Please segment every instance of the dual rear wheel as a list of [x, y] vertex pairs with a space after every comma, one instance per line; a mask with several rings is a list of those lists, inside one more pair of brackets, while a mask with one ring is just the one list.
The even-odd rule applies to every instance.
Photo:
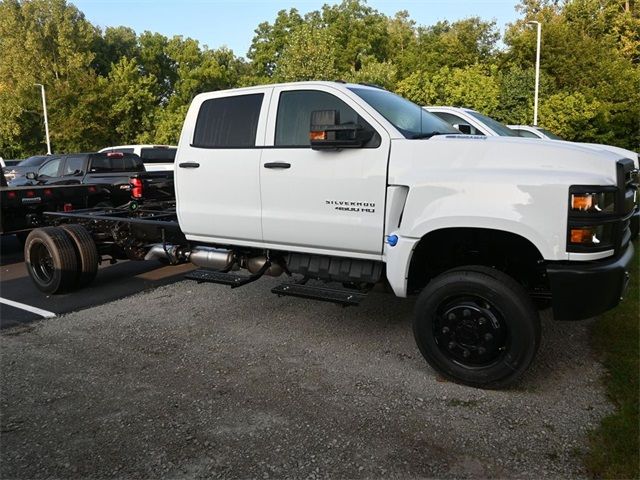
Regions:
[[25, 240], [24, 251], [25, 262], [30, 276], [38, 289], [47, 294], [54, 294], [70, 292], [93, 281], [96, 275], [100, 258], [95, 244], [88, 230], [80, 225], [71, 224], [58, 227], [44, 227], [33, 230]]

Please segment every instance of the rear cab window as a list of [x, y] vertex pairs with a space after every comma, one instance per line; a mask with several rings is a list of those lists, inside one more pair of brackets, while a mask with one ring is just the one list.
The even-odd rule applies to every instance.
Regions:
[[115, 152], [94, 153], [90, 159], [89, 173], [131, 172], [140, 172], [145, 171], [142, 159], [137, 155], [130, 153]]
[[164, 147], [147, 147], [141, 149], [140, 153], [140, 157], [145, 161], [149, 163], [172, 163], [174, 162], [177, 150], [176, 148]]
[[203, 102], [198, 113], [192, 145], [197, 148], [253, 148], [256, 144], [256, 136], [260, 114], [265, 93], [254, 93], [250, 94], [208, 99]]

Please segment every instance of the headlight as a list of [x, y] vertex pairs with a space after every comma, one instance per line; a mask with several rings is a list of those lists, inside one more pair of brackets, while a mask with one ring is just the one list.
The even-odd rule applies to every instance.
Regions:
[[599, 252], [614, 249], [620, 235], [620, 227], [622, 220], [618, 213], [620, 197], [617, 186], [598, 186], [576, 185], [570, 187], [569, 193], [567, 241], [567, 250], [571, 252]]
[[570, 197], [570, 210], [573, 212], [597, 213], [604, 214], [610, 214], [615, 212], [615, 192], [594, 192], [592, 193], [572, 193]]

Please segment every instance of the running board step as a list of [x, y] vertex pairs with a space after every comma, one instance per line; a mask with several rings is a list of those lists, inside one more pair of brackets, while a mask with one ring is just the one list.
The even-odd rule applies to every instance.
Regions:
[[241, 286], [250, 277], [237, 275], [229, 273], [219, 272], [211, 270], [199, 269], [185, 275], [186, 279], [196, 280], [199, 283], [214, 283], [233, 286]]
[[366, 293], [363, 293], [352, 290], [325, 288], [327, 287], [317, 287], [300, 284], [290, 283], [285, 283], [273, 288], [271, 292], [280, 296], [290, 296], [316, 300], [330, 302], [340, 304], [344, 306], [357, 306], [366, 297]]

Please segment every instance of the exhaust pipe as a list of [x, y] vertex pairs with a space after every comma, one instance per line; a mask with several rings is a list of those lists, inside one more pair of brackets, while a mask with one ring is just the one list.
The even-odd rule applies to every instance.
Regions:
[[234, 251], [207, 247], [196, 247], [189, 251], [181, 250], [178, 246], [167, 244], [156, 244], [151, 247], [143, 259], [147, 260], [160, 259], [168, 260], [170, 263], [175, 264], [185, 261], [189, 261], [198, 267], [207, 268], [215, 270], [223, 270], [231, 267], [235, 260]]
[[166, 260], [173, 264], [178, 263], [179, 261], [177, 254], [178, 247], [173, 245], [167, 244], [154, 244], [150, 249], [145, 256], [143, 260]]
[[187, 259], [196, 266], [217, 270], [222, 270], [230, 268], [233, 264], [235, 260], [234, 251], [207, 247], [196, 247], [187, 254]]

